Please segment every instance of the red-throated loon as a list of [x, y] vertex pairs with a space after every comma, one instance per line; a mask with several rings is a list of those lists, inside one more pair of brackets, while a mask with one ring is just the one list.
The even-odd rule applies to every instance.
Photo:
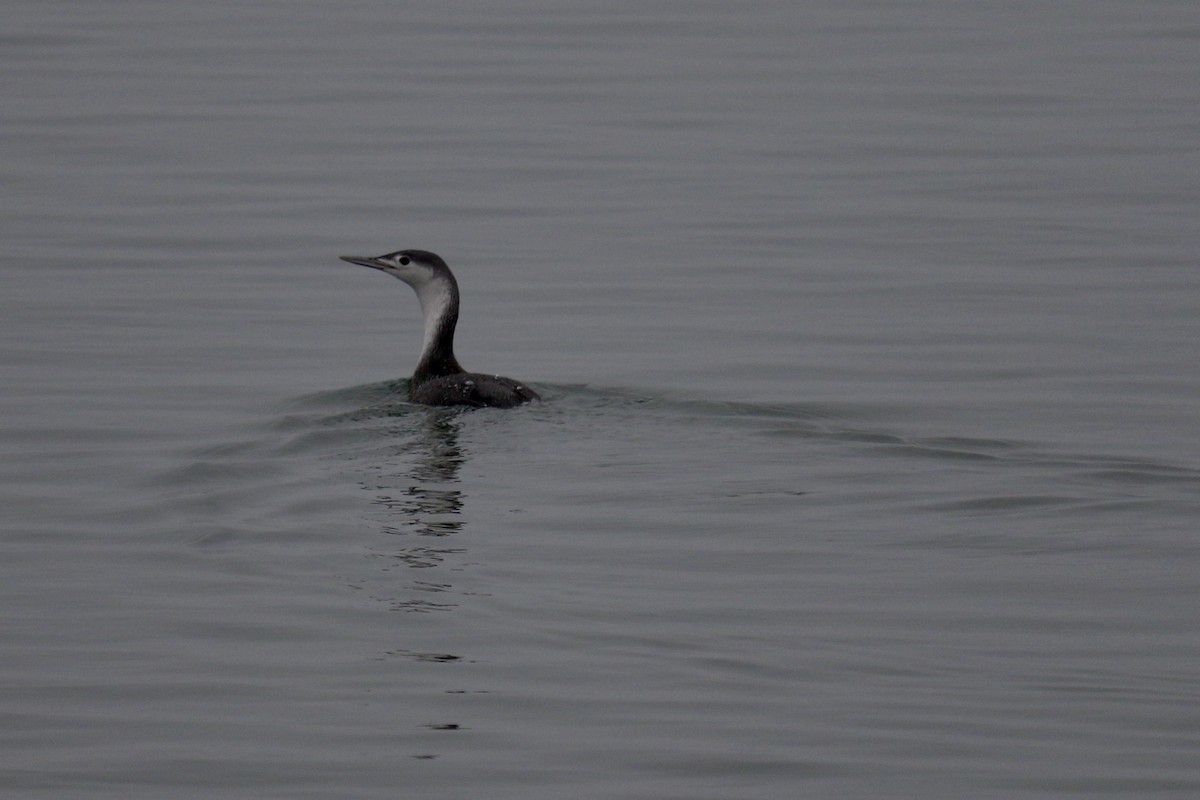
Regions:
[[456, 280], [445, 262], [436, 253], [420, 250], [403, 250], [376, 257], [340, 256], [343, 261], [380, 270], [405, 282], [416, 292], [424, 318], [424, 341], [421, 356], [410, 383], [410, 399], [416, 403], [439, 406], [512, 407], [539, 398], [536, 392], [519, 382], [500, 376], [465, 372], [453, 354], [453, 339], [459, 311], [459, 292]]

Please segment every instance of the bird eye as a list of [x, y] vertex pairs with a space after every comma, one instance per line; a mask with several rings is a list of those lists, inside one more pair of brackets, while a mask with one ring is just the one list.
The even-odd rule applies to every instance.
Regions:
[[405, 256], [401, 256], [398, 260], [399, 265], [408, 265], [411, 261], [409, 257]]

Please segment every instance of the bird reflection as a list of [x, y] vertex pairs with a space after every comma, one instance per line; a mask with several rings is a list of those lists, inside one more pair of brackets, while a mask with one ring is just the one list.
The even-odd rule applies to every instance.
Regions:
[[459, 471], [464, 461], [463, 454], [458, 442], [460, 430], [459, 412], [448, 409], [437, 409], [429, 412], [429, 416], [425, 421], [422, 439], [418, 446], [420, 453], [419, 458], [411, 473], [413, 478], [420, 481], [449, 483], [457, 482]]
[[[461, 517], [464, 496], [460, 489], [448, 487], [458, 482], [464, 454], [459, 444], [460, 410], [438, 408], [407, 415], [406, 421], [421, 420], [415, 436], [410, 423], [404, 432], [394, 431], [397, 436], [406, 435], [411, 439], [396, 451], [407, 460], [415, 459], [408, 468], [393, 477], [410, 484], [396, 494], [378, 494], [372, 503], [385, 509], [386, 520], [382, 527], [383, 532], [398, 537], [421, 537], [417, 540], [409, 539], [405, 546], [376, 553], [376, 557], [411, 568], [432, 569], [441, 566], [447, 558], [465, 550], [451, 545], [448, 539], [461, 531], [464, 523]], [[424, 598], [405, 600], [389, 598], [388, 602], [395, 608], [408, 611], [429, 611], [453, 608], [455, 604], [435, 602]], [[422, 580], [413, 582], [410, 588], [423, 594], [453, 591], [451, 583]], [[374, 491], [384, 490], [384, 486], [375, 486]]]

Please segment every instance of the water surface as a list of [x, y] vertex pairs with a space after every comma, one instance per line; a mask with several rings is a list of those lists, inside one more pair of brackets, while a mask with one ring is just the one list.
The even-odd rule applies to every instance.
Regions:
[[[172, 6], [129, 1], [17, 3], [1, 36], [4, 178], [0, 361], [4, 725], [0, 785], [18, 797], [1053, 797], [1194, 797], [1200, 732], [1198, 371], [1198, 29], [1189, 3], [729, 4], [448, 6], [415, 11], [381, 3]], [[382, 253], [408, 246], [438, 251], [455, 269], [465, 296], [457, 351], [465, 365], [529, 380], [546, 402], [506, 412], [415, 408], [402, 399], [422, 331], [416, 301], [400, 282], [336, 261], [340, 253]]]

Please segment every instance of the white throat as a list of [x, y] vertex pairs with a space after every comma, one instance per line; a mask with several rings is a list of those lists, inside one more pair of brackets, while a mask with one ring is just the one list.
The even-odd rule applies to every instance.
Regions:
[[414, 286], [422, 312], [424, 323], [423, 356], [431, 351], [444, 319], [450, 311], [453, 299], [450, 285], [447, 281], [434, 278]]

